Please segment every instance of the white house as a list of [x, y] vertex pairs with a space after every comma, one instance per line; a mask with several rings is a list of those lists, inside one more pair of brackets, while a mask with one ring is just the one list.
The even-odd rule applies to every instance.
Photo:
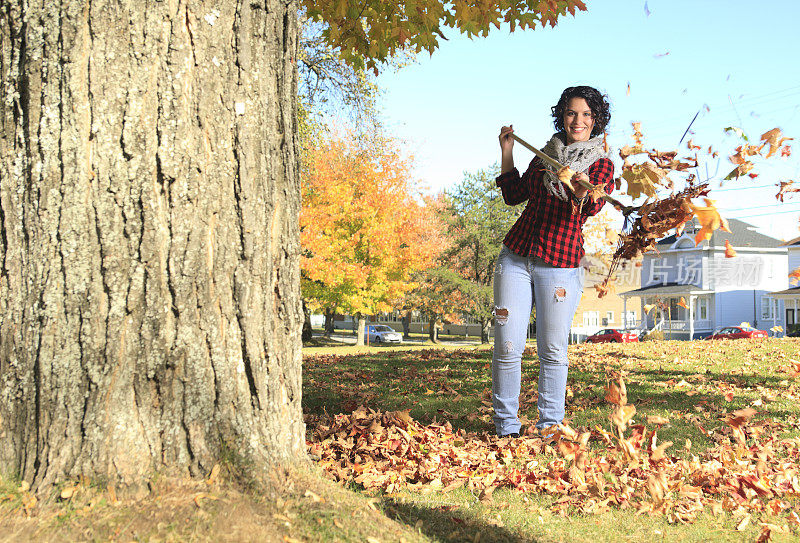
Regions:
[[[787, 334], [795, 336], [800, 335], [800, 302], [800, 286], [794, 286], [783, 290], [772, 292], [769, 295], [776, 300], [783, 303], [784, 308], [783, 315], [785, 324], [784, 328]], [[789, 272], [800, 268], [800, 237], [788, 241], [784, 244], [788, 252], [788, 268]]]
[[[648, 304], [656, 304], [641, 324], [647, 328], [660, 327], [667, 337], [678, 339], [692, 339], [705, 336], [720, 328], [748, 322], [755, 327], [768, 330], [777, 325], [785, 327], [784, 301], [770, 294], [788, 287], [788, 250], [782, 241], [759, 233], [753, 225], [731, 218], [729, 224], [732, 233], [715, 230], [710, 239], [695, 246], [695, 230], [699, 227], [696, 221], [690, 221], [682, 235], [665, 237], [657, 245], [657, 251], [646, 254], [642, 260], [641, 288], [620, 294], [628, 304], [628, 298], [639, 298], [642, 308]], [[738, 255], [732, 258], [725, 257], [727, 239]], [[686, 308], [679, 305], [682, 297], [685, 301]], [[667, 310], [658, 310], [659, 304]]]

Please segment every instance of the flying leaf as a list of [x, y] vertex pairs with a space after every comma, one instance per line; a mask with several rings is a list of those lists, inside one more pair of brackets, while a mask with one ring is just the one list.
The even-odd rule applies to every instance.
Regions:
[[635, 146], [625, 146], [619, 149], [619, 154], [622, 159], [625, 159], [632, 155], [643, 154], [647, 152], [640, 144]]
[[695, 144], [694, 145], [692, 137], [687, 142], [687, 148], [690, 150], [700, 150], [701, 146]]
[[706, 207], [700, 207], [690, 203], [688, 204], [697, 217], [702, 229], [698, 230], [695, 239], [696, 245], [702, 241], [710, 239], [714, 230], [721, 229], [730, 233], [731, 232], [728, 225], [727, 220], [721, 217], [715, 206], [715, 202], [711, 199], [705, 198]]
[[771, 326], [770, 330], [775, 333], [781, 333], [785, 330], [779, 325], [777, 325], [772, 327]]
[[681, 297], [677, 305], [686, 309], [688, 309], [688, 306], [686, 305], [686, 301], [684, 297]]
[[612, 422], [617, 429], [620, 435], [625, 431], [628, 423], [636, 413], [636, 408], [632, 405], [616, 405], [613, 410], [610, 418]]
[[656, 304], [645, 304], [644, 306], [644, 310], [647, 315], [653, 308], [654, 308]]
[[794, 183], [793, 179], [788, 181], [780, 181], [779, 187], [779, 191], [776, 195], [776, 199], [780, 201], [780, 202], [784, 202], [784, 198], [786, 193], [793, 193], [800, 192], [800, 187], [791, 187]]
[[667, 176], [665, 171], [649, 163], [631, 165], [629, 168], [623, 167], [623, 172], [621, 176], [627, 183], [627, 194], [635, 199], [644, 194], [650, 197], [656, 197], [656, 185]]
[[783, 144], [784, 141], [792, 140], [793, 138], [782, 137], [782, 133], [779, 128], [775, 128], [761, 135], [761, 140], [770, 146], [769, 150], [766, 156], [767, 159], [777, 152]]
[[755, 409], [749, 408], [744, 408], [733, 412], [726, 420], [729, 425], [734, 428], [740, 428], [748, 422], [757, 412]]
[[749, 141], [748, 137], [746, 135], [742, 129], [737, 127], [730, 126], [723, 129], [726, 133], [731, 132], [732, 132], [745, 141]]
[[625, 383], [621, 376], [620, 376], [618, 384], [613, 381], [609, 381], [606, 385], [606, 389], [605, 400], [610, 403], [620, 406], [627, 404], [627, 393]]
[[654, 449], [653, 450], [650, 457], [651, 461], [658, 461], [663, 459], [664, 457], [665, 450], [674, 443], [670, 441], [665, 441]]
[[800, 268], [798, 268], [789, 273], [788, 278], [789, 276], [792, 285], [796, 285], [800, 279]]
[[742, 176], [748, 173], [755, 165], [751, 161], [747, 161], [737, 166], [726, 176], [725, 176], [724, 180], [728, 180], [737, 179]]
[[732, 258], [737, 256], [736, 252], [731, 245], [729, 240], [727, 238], [725, 241], [725, 257], [728, 258]]

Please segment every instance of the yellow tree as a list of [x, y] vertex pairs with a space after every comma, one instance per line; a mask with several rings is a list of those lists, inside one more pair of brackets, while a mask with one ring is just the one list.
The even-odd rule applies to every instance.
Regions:
[[326, 309], [346, 312], [358, 317], [358, 344], [363, 342], [364, 316], [392, 309], [413, 285], [408, 281], [411, 274], [428, 266], [436, 248], [425, 242], [429, 225], [426, 219], [426, 209], [417, 201], [416, 186], [412, 179], [410, 158], [403, 156], [393, 141], [385, 138], [356, 141], [351, 138], [324, 137], [308, 149], [302, 181], [302, 208], [300, 218], [302, 254], [303, 295]]

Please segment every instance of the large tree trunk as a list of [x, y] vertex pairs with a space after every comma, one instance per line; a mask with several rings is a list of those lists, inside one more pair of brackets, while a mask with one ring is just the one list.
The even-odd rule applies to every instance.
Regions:
[[113, 0], [15, 0], [0, 5], [0, 222], [0, 471], [43, 486], [80, 474], [123, 484], [140, 482], [154, 472], [202, 475], [219, 460], [221, 451], [256, 470], [304, 455], [301, 408], [300, 309], [298, 251], [299, 188], [295, 152], [295, 97], [296, 5], [275, 0], [213, 2]]

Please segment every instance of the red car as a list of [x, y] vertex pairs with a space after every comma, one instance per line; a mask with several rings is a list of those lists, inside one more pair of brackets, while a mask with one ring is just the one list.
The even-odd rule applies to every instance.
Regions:
[[639, 341], [637, 333], [620, 331], [615, 329], [604, 329], [590, 336], [586, 340], [587, 343], [620, 343], [637, 342]]
[[730, 339], [753, 338], [764, 338], [768, 337], [768, 333], [766, 331], [760, 330], [747, 326], [733, 326], [724, 328], [705, 338], [706, 339]]

